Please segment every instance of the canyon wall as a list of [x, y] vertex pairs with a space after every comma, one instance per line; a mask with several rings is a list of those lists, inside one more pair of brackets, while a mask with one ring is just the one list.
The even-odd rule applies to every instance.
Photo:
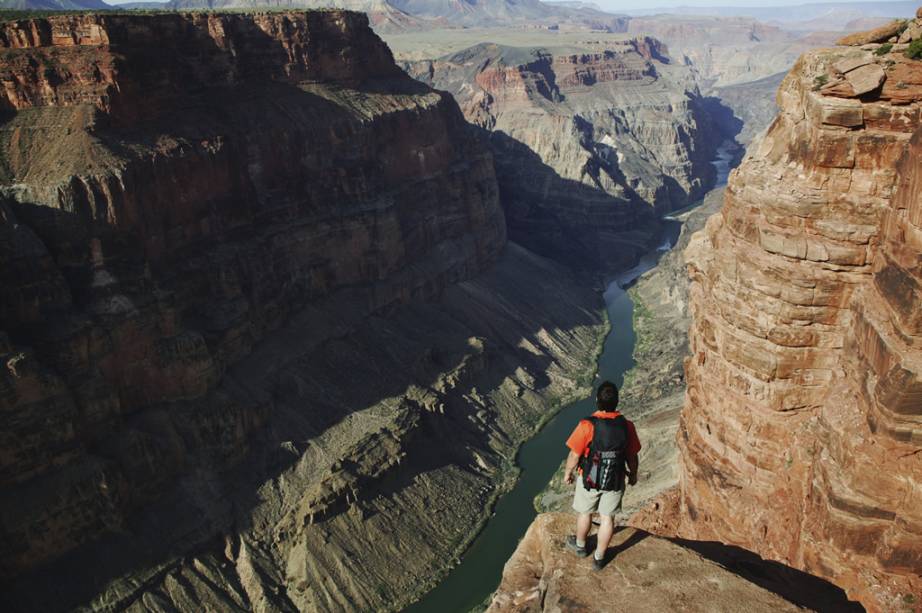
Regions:
[[0, 355], [0, 410], [0, 522], [2, 601], [7, 610], [52, 611], [79, 607], [158, 610], [398, 609], [443, 572], [479, 524], [505, 473], [496, 471], [550, 409], [582, 389], [604, 329], [599, 298], [569, 272], [508, 242], [490, 153], [470, 130], [452, 99], [405, 76], [361, 13], [330, 11], [311, 13], [62, 16], [0, 24]]
[[496, 159], [497, 171], [511, 238], [538, 252], [585, 267], [601, 265], [620, 270], [649, 248], [660, 215], [697, 199], [714, 180], [710, 162], [721, 137], [686, 67], [673, 65], [661, 44], [653, 39], [641, 38], [574, 49], [513, 48], [486, 43], [434, 60], [408, 64], [409, 72], [424, 82], [453, 93], [469, 121], [487, 130]]
[[803, 55], [777, 92], [780, 113], [765, 135], [752, 145], [741, 167], [731, 176], [723, 207], [685, 251], [691, 276], [691, 355], [686, 362], [687, 394], [678, 437], [681, 457], [678, 532], [688, 537], [726, 541], [834, 581], [872, 611], [912, 610], [922, 594], [922, 452], [922, 208], [920, 111], [922, 104], [922, 62], [904, 57], [905, 45], [868, 45], [817, 50]]
[[[722, 17], [679, 15], [660, 15], [632, 18], [628, 25], [628, 32], [636, 36], [653, 36], [667, 44], [674, 58], [691, 66], [698, 75], [703, 85], [721, 87], [754, 81], [789, 70], [800, 54], [822, 43], [800, 34], [795, 34], [748, 17]], [[832, 34], [829, 41], [835, 40]]]

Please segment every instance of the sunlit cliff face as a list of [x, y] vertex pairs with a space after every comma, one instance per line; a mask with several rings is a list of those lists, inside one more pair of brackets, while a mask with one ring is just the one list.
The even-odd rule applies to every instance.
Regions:
[[686, 362], [688, 390], [679, 439], [682, 458], [681, 497], [684, 530], [695, 537], [725, 540], [833, 580], [873, 610], [894, 610], [905, 594], [917, 594], [922, 520], [917, 492], [922, 476], [920, 409], [920, 275], [919, 120], [922, 80], [922, 64], [895, 53], [876, 55], [868, 48], [840, 47], [806, 54], [788, 76], [777, 95], [782, 112], [730, 180], [723, 209], [693, 241], [686, 254], [692, 278], [691, 355]]

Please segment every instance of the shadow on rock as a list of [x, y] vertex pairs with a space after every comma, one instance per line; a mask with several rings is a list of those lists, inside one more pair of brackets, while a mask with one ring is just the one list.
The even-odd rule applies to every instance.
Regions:
[[860, 604], [849, 600], [844, 590], [825, 580], [775, 561], [763, 559], [753, 552], [735, 546], [709, 541], [696, 541], [678, 538], [668, 538], [671, 542], [694, 551], [706, 558], [719, 564], [730, 571], [761, 587], [782, 597], [796, 605], [823, 612], [840, 612], [859, 613], [865, 610]]

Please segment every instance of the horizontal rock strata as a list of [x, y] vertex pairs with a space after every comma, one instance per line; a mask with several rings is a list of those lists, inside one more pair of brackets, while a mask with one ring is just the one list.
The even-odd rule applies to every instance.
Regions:
[[[922, 596], [922, 513], [918, 494], [922, 480], [922, 398], [919, 394], [922, 359], [919, 314], [922, 310], [922, 223], [919, 85], [905, 77], [922, 65], [895, 52], [873, 55], [869, 49], [838, 47], [805, 54], [785, 80], [778, 95], [781, 112], [764, 137], [754, 143], [741, 167], [731, 176], [723, 209], [685, 251], [691, 274], [691, 355], [686, 362], [687, 394], [681, 422], [680, 533], [696, 538], [723, 540], [831, 579], [872, 610], [896, 611]], [[834, 76], [854, 87], [854, 94], [823, 87]], [[867, 68], [857, 79], [848, 75]]]
[[589, 45], [586, 50], [519, 48], [483, 44], [431, 61], [409, 63], [408, 71], [424, 82], [453, 93], [469, 121], [487, 130], [494, 154], [511, 238], [538, 252], [584, 267], [622, 268], [646, 250], [656, 227], [656, 216], [694, 201], [713, 181], [713, 169], [709, 162], [721, 140], [720, 127], [715, 125], [687, 67], [674, 65], [659, 42], [650, 38], [637, 38], [600, 47]]
[[361, 14], [328, 10], [319, 13], [120, 15], [84, 15], [9, 22], [0, 26], [0, 191], [0, 410], [0, 522], [3, 601], [17, 611], [54, 611], [76, 607], [169, 610], [398, 608], [444, 568], [475, 529], [498, 484], [496, 469], [548, 410], [577, 391], [602, 333], [601, 300], [561, 268], [507, 242], [490, 153], [470, 133], [454, 101], [405, 76]]

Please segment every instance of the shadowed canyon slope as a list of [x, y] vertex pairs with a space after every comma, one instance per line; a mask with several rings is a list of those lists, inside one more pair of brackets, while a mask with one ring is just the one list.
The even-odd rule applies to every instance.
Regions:
[[496, 161], [502, 197], [506, 207], [510, 237], [536, 251], [584, 267], [623, 268], [648, 249], [660, 215], [697, 199], [713, 181], [714, 171], [710, 163], [722, 134], [710, 113], [711, 102], [701, 97], [687, 67], [674, 65], [659, 42], [649, 37], [555, 49], [508, 47], [486, 43], [431, 61], [411, 62], [407, 70], [424, 82], [453, 93], [468, 120], [488, 131]]
[[874, 611], [910, 610], [922, 593], [918, 572], [922, 569], [922, 339], [922, 217], [920, 105], [922, 98], [922, 62], [903, 56], [905, 44], [883, 49], [873, 46], [828, 48], [804, 54], [777, 93], [781, 113], [730, 179], [723, 209], [692, 242], [686, 253], [693, 281], [689, 295], [693, 320], [687, 369], [687, 396], [680, 427], [680, 504], [675, 527], [682, 536], [727, 541], [834, 581]]
[[553, 406], [580, 392], [604, 330], [600, 297], [571, 273], [507, 241], [492, 161], [450, 98], [406, 77], [360, 13], [327, 11], [312, 13], [69, 16], [4, 23], [0, 29], [0, 178], [3, 182], [0, 209], [0, 406], [4, 414], [0, 462], [0, 568], [4, 609], [50, 611], [81, 605], [135, 610], [396, 609], [432, 582], [470, 538], [503, 480], [512, 451]]

